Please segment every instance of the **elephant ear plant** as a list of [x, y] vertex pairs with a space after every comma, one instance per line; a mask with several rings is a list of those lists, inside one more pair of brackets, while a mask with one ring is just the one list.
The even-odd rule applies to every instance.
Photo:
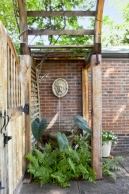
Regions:
[[81, 136], [82, 140], [87, 140], [89, 137], [90, 136], [92, 135], [92, 132], [89, 127], [88, 123], [82, 116], [78, 115], [74, 115], [75, 118], [74, 123], [81, 129], [85, 132], [83, 136]]
[[32, 123], [31, 128], [32, 126], [32, 133], [37, 142], [39, 142], [42, 146], [42, 139], [41, 138], [43, 133], [46, 129], [47, 125], [47, 121], [45, 119], [40, 121], [39, 117], [38, 119], [37, 117]]

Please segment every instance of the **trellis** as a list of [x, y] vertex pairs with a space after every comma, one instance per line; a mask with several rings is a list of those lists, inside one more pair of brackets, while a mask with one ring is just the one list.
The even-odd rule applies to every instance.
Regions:
[[[96, 172], [96, 176], [98, 179], [102, 178], [101, 150], [101, 130], [102, 112], [101, 105], [102, 107], [101, 90], [101, 36], [102, 16], [103, 12], [104, 0], [96, 0], [96, 7], [95, 11], [43, 11], [45, 10], [39, 11], [34, 10], [30, 11], [26, 10], [26, 0], [18, 0], [18, 5], [20, 21], [20, 33], [21, 41], [20, 52], [21, 56], [25, 59], [21, 62], [23, 63], [27, 60], [25, 56], [29, 55], [32, 56], [35, 60], [42, 61], [43, 57], [47, 56], [49, 58], [54, 58], [58, 53], [58, 59], [67, 58], [69, 53], [72, 52], [68, 49], [74, 48], [78, 48], [85, 49], [90, 53], [88, 60], [85, 60], [82, 55], [78, 54], [75, 58], [78, 59], [78, 56], [83, 58], [85, 61], [85, 67], [82, 71], [82, 79], [83, 109], [83, 117], [87, 119], [88, 117], [88, 113], [87, 109], [88, 103], [88, 88], [87, 82], [88, 78], [88, 69], [91, 65], [91, 88], [92, 106], [91, 110], [92, 114], [91, 113], [92, 127], [93, 134], [92, 149], [92, 155], [93, 167]], [[74, 16], [83, 16], [87, 17], [92, 15], [95, 19], [94, 29], [90, 30], [91, 29], [79, 30], [68, 30], [66, 29], [62, 30], [38, 29], [28, 28], [27, 23], [27, 18], [31, 16], [36, 17], [49, 17], [56, 16], [54, 17], [63, 16], [69, 17]], [[62, 34], [73, 35], [94, 35], [94, 45], [61, 45], [63, 46], [55, 45], [28, 45], [28, 35], [64, 35]], [[59, 50], [54, 51], [55, 47], [57, 49], [63, 48], [66, 51], [57, 51]], [[29, 102], [29, 98], [27, 95], [28, 100]], [[24, 65], [21, 66], [24, 68]], [[28, 120], [25, 121], [28, 122]], [[48, 50], [45, 49], [50, 49]]]

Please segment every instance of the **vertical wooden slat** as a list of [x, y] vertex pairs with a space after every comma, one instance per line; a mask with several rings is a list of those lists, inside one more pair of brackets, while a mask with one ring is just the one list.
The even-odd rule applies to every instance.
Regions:
[[8, 86], [7, 93], [8, 97], [7, 102], [7, 107], [10, 108], [10, 49], [8, 45], [7, 50], [8, 48], [7, 53], [7, 73], [8, 81], [7, 86], [8, 84], [7, 88]]
[[11, 53], [11, 65], [10, 63], [11, 67], [10, 65], [11, 77], [11, 109], [13, 106], [13, 100], [14, 102], [13, 93], [13, 57]]
[[41, 119], [41, 115], [40, 106], [40, 101], [39, 88], [39, 78], [38, 69], [36, 69], [36, 77], [37, 87], [37, 91], [38, 97], [37, 95], [38, 100], [38, 104], [39, 110], [38, 108], [39, 115], [40, 120]]
[[9, 99], [9, 108], [13, 107], [12, 106], [12, 102], [11, 91], [11, 49], [9, 47], [9, 73], [8, 71], [9, 75], [8, 79], [9, 83], [9, 89], [10, 93], [8, 97]]
[[22, 105], [21, 92], [21, 83], [19, 79], [19, 101], [20, 105]]
[[18, 107], [18, 76], [17, 65], [16, 67], [16, 93], [15, 91], [16, 99], [16, 107]]
[[83, 114], [83, 118], [88, 121], [89, 121], [89, 117], [88, 106], [89, 108], [88, 101], [88, 70], [86, 68], [82, 68], [82, 100]]
[[13, 146], [13, 142], [15, 141], [14, 136], [13, 134], [15, 130], [14, 129], [13, 123], [11, 120], [8, 126], [8, 135], [12, 137], [12, 140], [9, 141], [8, 146], [8, 156], [9, 154], [8, 161], [8, 170], [9, 184], [9, 192], [10, 194], [13, 193], [14, 185], [14, 179], [11, 177], [14, 177], [14, 169], [15, 167], [13, 161], [14, 163], [14, 154], [12, 153], [14, 153], [13, 149], [14, 151]]
[[13, 90], [14, 102], [13, 104], [15, 109], [16, 106], [16, 102], [15, 93], [15, 84], [16, 82], [15, 77], [16, 73], [15, 75], [15, 68], [16, 70], [14, 55], [13, 57], [13, 69], [14, 67], [13, 72], [14, 81], [13, 84]]
[[101, 179], [102, 177], [102, 134], [101, 136], [102, 132], [102, 92], [101, 75], [101, 55], [98, 55], [100, 63], [100, 64], [96, 65], [96, 55], [92, 55], [91, 60], [91, 92], [92, 100], [91, 105], [92, 119], [91, 117], [92, 125], [92, 130], [93, 134], [92, 141], [92, 163], [93, 167], [96, 172], [96, 177], [97, 179]]
[[19, 81], [20, 78], [18, 76], [18, 105], [19, 107], [21, 103], [20, 102], [20, 79]]

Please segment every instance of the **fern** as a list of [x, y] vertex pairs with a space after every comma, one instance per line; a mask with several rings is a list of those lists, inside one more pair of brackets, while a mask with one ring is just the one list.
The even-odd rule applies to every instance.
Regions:
[[26, 156], [30, 161], [31, 162], [28, 166], [28, 172], [32, 173], [33, 176], [36, 181], [40, 183], [40, 185], [47, 183], [57, 184], [61, 186], [62, 187], [70, 186], [71, 185], [67, 182], [72, 178], [80, 178], [88, 180], [92, 182], [95, 182], [95, 173], [91, 166], [91, 154], [89, 151], [87, 143], [79, 140], [81, 139], [77, 137], [78, 141], [78, 148], [75, 150], [67, 144], [67, 147], [63, 147], [63, 149], [58, 148], [58, 147], [53, 150], [52, 149], [50, 144], [46, 144], [44, 148], [44, 152], [43, 153], [38, 150], [34, 147], [33, 146], [33, 150], [32, 154], [27, 154]]
[[114, 170], [112, 171], [121, 170], [120, 165], [119, 167], [119, 163], [123, 161], [124, 160], [122, 156], [116, 156], [116, 157], [112, 159], [106, 158], [102, 158], [102, 171], [104, 176], [109, 176], [113, 178], [115, 180], [116, 180], [116, 176], [114, 172], [111, 171]]

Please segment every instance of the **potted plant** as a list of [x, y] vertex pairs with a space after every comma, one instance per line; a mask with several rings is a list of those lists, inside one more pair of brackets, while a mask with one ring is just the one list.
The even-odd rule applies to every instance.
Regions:
[[118, 140], [117, 136], [114, 134], [114, 132], [107, 130], [109, 131], [103, 130], [102, 131], [102, 157], [108, 157], [110, 154], [112, 144], [116, 144]]

